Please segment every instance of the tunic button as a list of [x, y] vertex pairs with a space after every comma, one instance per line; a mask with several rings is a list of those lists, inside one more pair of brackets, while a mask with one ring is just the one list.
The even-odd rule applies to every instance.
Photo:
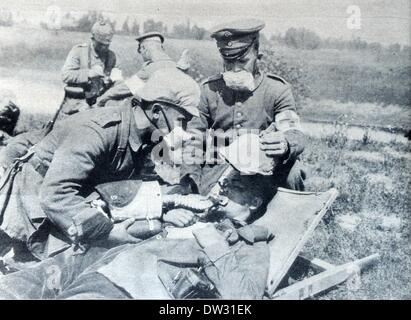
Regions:
[[242, 103], [240, 102], [236, 102], [235, 105], [240, 107], [241, 105], [242, 107]]
[[242, 127], [241, 124], [237, 124], [234, 126], [238, 129], [240, 129]]
[[237, 116], [240, 117], [242, 116], [242, 113], [241, 112], [237, 112]]

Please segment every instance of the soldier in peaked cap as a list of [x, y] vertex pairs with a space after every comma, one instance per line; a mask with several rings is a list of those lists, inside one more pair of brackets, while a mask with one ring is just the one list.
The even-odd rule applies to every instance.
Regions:
[[136, 40], [138, 43], [138, 52], [141, 56], [143, 60], [143, 65], [137, 73], [124, 81], [119, 82], [116, 86], [107, 91], [103, 96], [98, 99], [97, 104], [99, 107], [103, 107], [109, 100], [117, 100], [126, 98], [131, 96], [140, 97], [139, 92], [153, 73], [159, 69], [176, 68], [186, 71], [189, 67], [187, 63], [181, 64], [174, 62], [165, 51], [163, 45], [165, 38], [160, 32], [149, 32], [138, 36]]
[[89, 109], [95, 102], [96, 98], [100, 96], [117, 81], [123, 78], [115, 53], [109, 49], [114, 33], [113, 26], [108, 22], [102, 20], [95, 23], [91, 30], [92, 37], [89, 43], [80, 44], [73, 47], [68, 56], [62, 69], [62, 79], [65, 85], [66, 96], [59, 117], [61, 119], [76, 112]]
[[[258, 66], [258, 61], [261, 57], [259, 50], [259, 31], [263, 29], [264, 22], [253, 19], [245, 19], [217, 26], [210, 36], [215, 39], [220, 53], [223, 60], [224, 72], [211, 77], [204, 82], [201, 87], [200, 116], [189, 123], [189, 128], [202, 134], [208, 129], [212, 128], [214, 141], [222, 141], [223, 145], [228, 145], [233, 138], [252, 129], [256, 130], [260, 133], [261, 147], [269, 157], [273, 157], [275, 165], [273, 169], [273, 184], [299, 190], [303, 189], [303, 173], [300, 169], [297, 159], [304, 148], [304, 135], [301, 129], [299, 117], [296, 112], [296, 107], [290, 85], [282, 78], [276, 75], [262, 72]], [[203, 167], [203, 176], [207, 176], [207, 170], [214, 170], [212, 165]], [[203, 138], [197, 140], [197, 148], [202, 146]], [[191, 159], [192, 163], [197, 159]]]

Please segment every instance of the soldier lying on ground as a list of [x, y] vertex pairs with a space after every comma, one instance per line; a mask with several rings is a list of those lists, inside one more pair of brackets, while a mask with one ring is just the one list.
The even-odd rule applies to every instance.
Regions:
[[[174, 139], [164, 139], [171, 142], [168, 148], [164, 145], [165, 153], [172, 150], [174, 142], [185, 137], [180, 135], [183, 130], [174, 130], [181, 124], [198, 114], [199, 89], [195, 81], [178, 69], [169, 69], [156, 72], [141, 92], [142, 101], [133, 107], [129, 104], [117, 107], [92, 110], [74, 115], [72, 119], [58, 123], [55, 128], [26, 155], [24, 161], [17, 162], [3, 182], [0, 193], [0, 229], [16, 242], [24, 244], [32, 256], [40, 260], [56, 254], [72, 246], [81, 250], [82, 245], [104, 240], [112, 245], [140, 241], [127, 233], [126, 229], [132, 222], [115, 223], [90, 204], [93, 199], [95, 186], [105, 182], [127, 179], [141, 179], [144, 172], [144, 160], [152, 147], [165, 135], [174, 136], [175, 131], [179, 133]], [[156, 133], [156, 142], [151, 138]]]
[[261, 175], [245, 176], [232, 170], [229, 175], [223, 175], [216, 181], [210, 182], [199, 189], [205, 194], [212, 192], [220, 196], [219, 201], [202, 221], [188, 228], [168, 228], [158, 235], [138, 244], [120, 246], [110, 249], [99, 247], [92, 247], [83, 255], [73, 255], [69, 250], [43, 261], [31, 268], [13, 273], [0, 278], [0, 299], [133, 299], [204, 298], [245, 299], [259, 299], [263, 297], [268, 274], [269, 254], [267, 242], [272, 239], [271, 233], [264, 227], [247, 224], [255, 219], [257, 211], [262, 211], [268, 197], [265, 177]]

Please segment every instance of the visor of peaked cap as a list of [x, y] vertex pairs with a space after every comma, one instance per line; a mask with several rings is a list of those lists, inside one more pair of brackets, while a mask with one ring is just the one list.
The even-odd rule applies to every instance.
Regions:
[[266, 156], [265, 152], [260, 149], [260, 137], [256, 134], [248, 133], [240, 136], [231, 143], [228, 147], [219, 148], [219, 154], [237, 170], [244, 174], [256, 174], [269, 175], [273, 174], [274, 166], [274, 160]]
[[176, 106], [183, 109], [187, 112], [196, 117], [199, 117], [198, 105], [200, 101], [200, 88], [196, 81], [180, 70], [176, 68], [168, 68], [164, 69], [161, 69], [153, 73], [147, 82], [141, 90], [140, 97], [144, 100], [151, 102], [157, 101], [160, 102], [165, 102]]
[[105, 183], [99, 185], [95, 187], [96, 191], [100, 194], [104, 201], [108, 203], [110, 207], [119, 208], [124, 207], [131, 203], [134, 198], [135, 198], [142, 183], [141, 180], [125, 180], [123, 181], [117, 181]]
[[135, 38], [136, 41], [141, 42], [146, 39], [151, 38], [155, 39], [158, 38], [161, 42], [162, 44], [164, 41], [164, 36], [159, 32], [147, 32]]
[[101, 21], [97, 21], [93, 26], [91, 32], [93, 36], [94, 39], [99, 42], [105, 44], [110, 44], [114, 34], [114, 32], [113, 28], [109, 22]]
[[219, 48], [221, 54], [226, 58], [235, 58], [244, 55], [258, 37], [258, 32], [264, 28], [265, 24], [263, 21], [255, 19], [243, 19], [220, 25], [214, 28], [212, 32], [211, 37], [216, 39], [218, 48]]

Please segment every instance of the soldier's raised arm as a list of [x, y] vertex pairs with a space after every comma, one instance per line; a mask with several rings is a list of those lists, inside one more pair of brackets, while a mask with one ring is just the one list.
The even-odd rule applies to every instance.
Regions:
[[291, 86], [283, 79], [277, 76], [271, 75], [267, 75], [270, 77], [281, 80], [284, 85], [277, 97], [274, 103], [274, 122], [265, 130], [261, 133], [264, 149], [268, 155], [275, 155], [282, 146], [275, 147], [275, 141], [279, 140], [279, 144], [285, 139], [287, 143], [285, 147], [285, 153], [282, 158], [284, 164], [295, 161], [296, 159], [304, 150], [306, 142], [306, 137], [302, 129], [300, 117], [297, 112], [295, 100], [292, 91]]

